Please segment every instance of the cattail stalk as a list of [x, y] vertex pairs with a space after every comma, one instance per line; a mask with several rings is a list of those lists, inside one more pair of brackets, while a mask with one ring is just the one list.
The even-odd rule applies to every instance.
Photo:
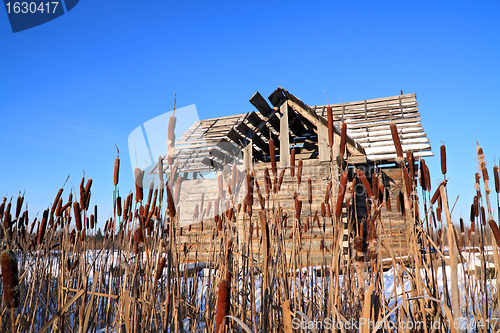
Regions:
[[397, 155], [396, 162], [399, 163], [403, 162], [403, 152], [402, 147], [397, 128], [395, 124], [391, 122], [390, 125], [391, 134], [392, 136], [396, 151]]
[[336, 217], [340, 217], [342, 213], [342, 206], [343, 206], [345, 191], [346, 193], [348, 174], [347, 176], [347, 171], [344, 171], [342, 175], [341, 176], [339, 190], [337, 199], [336, 210]]

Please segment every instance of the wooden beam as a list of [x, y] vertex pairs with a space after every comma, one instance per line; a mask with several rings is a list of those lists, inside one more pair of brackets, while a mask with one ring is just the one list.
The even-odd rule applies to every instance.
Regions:
[[317, 126], [318, 138], [318, 157], [320, 161], [330, 161], [331, 153], [331, 149], [329, 145], [328, 138], [328, 128], [324, 126], [319, 126], [318, 128]]
[[280, 107], [281, 116], [280, 125], [280, 135], [281, 133], [280, 142], [280, 167], [285, 168], [290, 167], [290, 154], [288, 128], [288, 103], [283, 103]]
[[274, 107], [280, 107], [282, 103], [286, 102], [286, 98], [282, 91], [280, 87], [278, 87], [268, 98], [271, 103]]
[[256, 92], [249, 101], [250, 101], [251, 104], [255, 106], [260, 113], [266, 117], [272, 112], [272, 109], [268, 104], [265, 99], [261, 96], [259, 92]]

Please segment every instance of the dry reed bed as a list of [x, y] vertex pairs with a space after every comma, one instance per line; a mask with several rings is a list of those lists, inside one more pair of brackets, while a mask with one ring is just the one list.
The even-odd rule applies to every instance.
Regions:
[[[293, 332], [298, 319], [317, 332], [330, 331], [321, 326], [326, 318], [337, 323], [349, 323], [362, 332], [376, 331], [377, 327], [362, 324], [369, 320], [386, 328], [414, 327], [403, 331], [457, 331], [457, 323], [476, 321], [478, 333], [498, 328], [491, 318], [499, 318], [497, 270], [490, 269], [499, 265], [500, 232], [493, 215], [498, 206], [498, 166], [493, 168], [497, 207], [492, 207], [490, 179], [482, 150], [478, 147], [479, 171], [476, 175], [476, 195], [471, 207], [470, 228], [453, 226], [447, 192], [445, 146], [441, 147], [443, 181], [434, 189], [425, 161], [421, 160], [416, 169], [411, 152], [402, 152], [396, 127], [390, 125], [405, 186], [396, 198], [388, 198], [386, 187], [373, 176], [371, 183], [359, 169], [354, 180], [366, 188], [369, 215], [361, 225], [349, 224], [349, 255], [342, 254], [342, 207], [355, 214], [355, 196], [350, 192], [354, 185], [347, 178], [345, 158], [345, 141], [335, 142], [331, 135], [332, 154], [339, 147], [342, 164], [332, 163], [330, 167], [334, 180], [337, 173], [342, 177], [323, 189], [325, 197], [316, 216], [307, 219], [303, 213], [311, 202], [311, 180], [302, 178], [303, 163], [295, 160], [292, 152], [293, 167], [284, 171], [277, 167], [275, 155], [264, 179], [256, 179], [253, 173], [244, 174], [247, 194], [242, 204], [236, 205], [230, 185], [238, 179], [221, 179], [221, 200], [210, 203], [217, 214], [196, 228], [209, 230], [210, 253], [202, 268], [187, 258], [207, 257], [197, 247], [179, 243], [180, 238], [188, 235], [191, 245], [201, 241], [202, 234], [188, 228], [178, 228], [176, 200], [179, 190], [173, 173], [159, 174], [160, 186], [142, 189], [143, 170], [136, 170], [136, 192], [120, 198], [118, 187], [119, 159], [117, 156], [113, 177], [115, 214], [105, 222], [103, 240], [96, 236], [97, 207], [91, 205], [91, 180], [82, 179], [79, 194], [73, 193], [65, 200], [63, 187], [57, 194], [51, 206], [39, 217], [33, 219], [24, 208], [24, 196], [19, 196], [16, 203], [5, 197], [0, 206], [3, 246], [17, 254], [19, 273], [15, 272], [9, 252], [2, 253], [2, 329], [18, 332], [94, 332], [102, 328], [107, 332], [136, 332], [181, 331]], [[387, 241], [391, 226], [382, 222], [381, 209], [389, 211], [397, 209], [407, 220], [406, 240], [409, 250], [407, 262], [392, 254], [393, 268], [385, 273], [382, 268], [381, 248], [392, 253]], [[302, 238], [313, 231], [334, 241], [322, 247], [323, 264], [312, 268], [308, 254], [312, 249], [300, 245]], [[285, 173], [290, 173], [296, 191], [290, 193], [294, 214], [287, 215], [279, 198], [281, 179]], [[173, 149], [175, 115], [169, 126], [169, 144]], [[20, 295], [18, 305], [13, 299], [12, 284], [16, 287], [19, 279]], [[253, 200], [259, 200], [262, 210], [252, 211]], [[169, 154], [166, 168], [175, 169], [174, 161]], [[337, 324], [339, 332], [353, 331], [348, 326]], [[200, 215], [204, 215], [209, 205], [200, 202]], [[253, 233], [259, 233], [260, 243], [254, 244]], [[291, 239], [294, 245], [287, 251], [285, 242]]]

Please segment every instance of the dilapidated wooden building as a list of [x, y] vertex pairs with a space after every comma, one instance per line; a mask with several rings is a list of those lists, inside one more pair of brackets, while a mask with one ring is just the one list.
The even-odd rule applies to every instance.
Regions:
[[[269, 104], [258, 91], [249, 99], [254, 111], [231, 116], [198, 121], [176, 141], [176, 162], [175, 173], [182, 176], [178, 205], [182, 228], [191, 225], [189, 233], [184, 233], [180, 242], [190, 247], [208, 247], [214, 232], [213, 223], [230, 207], [238, 207], [241, 212], [245, 209], [245, 172], [252, 172], [256, 188], [253, 192], [253, 220], [257, 220], [258, 212], [263, 207], [269, 210], [279, 207], [283, 207], [279, 214], [292, 233], [292, 218], [298, 218], [306, 229], [301, 236], [301, 242], [311, 250], [311, 263], [317, 263], [324, 248], [330, 247], [333, 237], [332, 223], [325, 222], [334, 209], [330, 204], [329, 196], [335, 200], [341, 172], [348, 170], [350, 202], [343, 207], [342, 220], [345, 225], [344, 247], [348, 248], [350, 236], [366, 215], [366, 194], [360, 182], [354, 182], [356, 169], [361, 169], [371, 183], [372, 174], [377, 174], [394, 207], [389, 213], [385, 203], [380, 209], [384, 232], [380, 236], [385, 238], [394, 253], [400, 255], [405, 253], [406, 234], [413, 223], [400, 213], [395, 204], [400, 201], [403, 182], [401, 171], [396, 162], [396, 152], [389, 125], [392, 121], [397, 127], [403, 150], [411, 152], [413, 163], [423, 157], [433, 156], [429, 141], [422, 127], [415, 94], [402, 94], [397, 96], [331, 105], [333, 117], [333, 145], [330, 145], [327, 115], [327, 105], [310, 106], [281, 87], [268, 96]], [[340, 159], [341, 122], [347, 124], [346, 154]], [[228, 218], [241, 228], [249, 228], [249, 222], [233, 212]], [[270, 139], [272, 139], [277, 163], [277, 175], [272, 175]], [[255, 246], [259, 246], [258, 223], [254, 223], [252, 234]], [[296, 216], [295, 208], [297, 203], [296, 198], [303, 203], [300, 216]], [[271, 193], [266, 194], [267, 172], [269, 176]], [[297, 180], [299, 160], [302, 166], [301, 180]], [[173, 171], [165, 165], [165, 172]], [[357, 214], [352, 214], [354, 204]], [[416, 172], [418, 163], [413, 165]], [[349, 223], [355, 227], [348, 228]]]

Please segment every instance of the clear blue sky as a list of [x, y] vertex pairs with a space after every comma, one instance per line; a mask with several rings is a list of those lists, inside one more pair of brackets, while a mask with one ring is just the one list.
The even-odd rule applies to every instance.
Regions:
[[[127, 145], [128, 134], [141, 123], [172, 109], [174, 91], [177, 95], [177, 107], [195, 104], [201, 119], [252, 111], [248, 100], [258, 89], [265, 97], [280, 85], [311, 105], [326, 104], [324, 90], [329, 91], [330, 100], [347, 102], [396, 95], [402, 90], [406, 93], [416, 93], [423, 124], [437, 157], [428, 159], [435, 188], [440, 178], [439, 163], [439, 147], [442, 141], [447, 143], [450, 205], [459, 193], [461, 198], [454, 212], [468, 218], [476, 169], [475, 151], [476, 139], [483, 146], [491, 169], [495, 158], [500, 158], [499, 132], [500, 62], [500, 6], [498, 2], [426, 1], [307, 2], [303, 1], [270, 2], [242, 1], [223, 2], [117, 1], [82, 0], [73, 10], [57, 19], [35, 28], [15, 34], [11, 32], [6, 12], [0, 8], [0, 141], [0, 196], [14, 196], [24, 190], [31, 210], [42, 210], [48, 206], [68, 175], [72, 184], [77, 188], [83, 171], [94, 180], [92, 201], [102, 207], [100, 219], [111, 214], [113, 184], [112, 179], [116, 143], [121, 151], [122, 165], [119, 189], [124, 197], [133, 184]], [[70, 183], [65, 189], [64, 201], [69, 193]]]

